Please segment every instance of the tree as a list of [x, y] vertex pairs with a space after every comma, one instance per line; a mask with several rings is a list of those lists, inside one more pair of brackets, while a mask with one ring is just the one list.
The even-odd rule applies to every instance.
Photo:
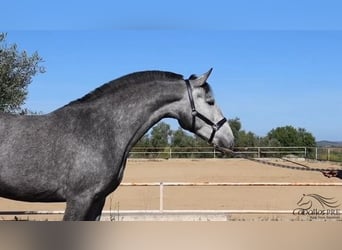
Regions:
[[297, 140], [299, 145], [301, 145], [311, 147], [316, 147], [316, 140], [314, 136], [309, 132], [308, 132], [303, 128], [299, 128], [297, 129], [298, 135]]
[[[195, 138], [191, 135], [186, 132], [181, 128], [176, 129], [178, 130], [172, 132], [171, 145], [173, 148], [174, 153], [172, 153], [172, 157], [175, 158], [188, 158], [192, 157], [193, 148], [195, 144]], [[179, 151], [180, 151], [180, 147], [182, 148], [181, 151], [183, 152], [179, 153], [175, 153]], [[189, 153], [184, 153], [186, 152], [191, 152]]]
[[249, 131], [241, 130], [242, 126], [240, 119], [237, 116], [236, 118], [228, 120], [230, 126], [232, 130], [233, 136], [234, 134], [234, 143], [236, 147], [248, 147], [259, 146], [261, 139], [261, 138], [257, 136], [253, 133]]
[[268, 140], [273, 142], [273, 144], [279, 144], [279, 146], [287, 147], [288, 146], [303, 146], [312, 147], [316, 146], [315, 137], [309, 132], [308, 132], [303, 128], [299, 128], [297, 129], [292, 126], [286, 126], [282, 127], [277, 127], [276, 129], [272, 129], [267, 135]]
[[19, 52], [16, 44], [7, 45], [6, 40], [7, 33], [0, 33], [0, 111], [11, 112], [19, 111], [27, 96], [27, 87], [32, 81], [32, 77], [39, 73], [45, 73], [45, 68], [38, 65], [43, 61], [36, 51], [31, 56], [25, 51]]
[[176, 147], [193, 147], [195, 143], [195, 140], [193, 136], [192, 135], [188, 135], [182, 128], [178, 128], [177, 130], [172, 133], [171, 144], [171, 146]]
[[163, 122], [159, 122], [156, 126], [153, 127], [151, 134], [150, 142], [152, 147], [165, 147], [169, 146], [169, 139], [172, 134], [172, 132], [170, 127], [171, 126]]
[[240, 119], [237, 117], [233, 119], [229, 119], [228, 122], [231, 128], [234, 138], [234, 144], [236, 145], [238, 144], [239, 136], [239, 132], [242, 126], [241, 123]]
[[238, 135], [235, 147], [253, 147], [258, 145], [258, 138], [255, 134], [251, 132], [247, 132], [244, 130], [238, 132]]

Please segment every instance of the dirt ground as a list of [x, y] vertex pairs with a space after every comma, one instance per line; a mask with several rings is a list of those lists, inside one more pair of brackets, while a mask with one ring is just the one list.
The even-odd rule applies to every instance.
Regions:
[[[130, 159], [127, 164], [123, 182], [234, 182], [308, 182], [341, 183], [340, 179], [324, 177], [320, 172], [299, 171], [274, 167], [241, 159], [208, 159], [200, 160], [182, 159], [160, 160], [142, 160]], [[298, 207], [297, 203], [304, 194], [318, 194], [325, 197], [333, 198], [337, 203], [341, 203], [342, 210], [342, 187], [324, 187], [317, 187], [164, 187], [164, 210], [236, 210], [243, 209], [278, 210], [292, 210]], [[159, 187], [132, 187], [120, 186], [115, 192], [108, 196], [104, 210], [118, 211], [123, 210], [159, 210]], [[0, 211], [40, 210], [64, 210], [65, 203], [30, 203], [14, 201], [0, 198]], [[232, 220], [313, 220], [307, 216], [291, 215], [284, 216], [280, 215], [255, 215], [251, 216], [241, 215], [233, 215]], [[323, 168], [341, 167], [332, 163], [305, 161], [304, 163], [312, 167]], [[62, 216], [35, 216], [19, 215], [19, 219], [58, 220]], [[0, 215], [1, 220], [13, 219], [14, 215], [8, 216]]]

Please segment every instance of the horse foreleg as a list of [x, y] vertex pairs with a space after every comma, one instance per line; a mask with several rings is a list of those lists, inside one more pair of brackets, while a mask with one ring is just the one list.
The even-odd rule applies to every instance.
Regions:
[[90, 208], [86, 217], [86, 220], [93, 221], [100, 221], [102, 210], [104, 206], [105, 202], [105, 197], [100, 199], [99, 199], [93, 202], [92, 206]]
[[[100, 206], [102, 209], [104, 202], [99, 204], [98, 199], [94, 199], [94, 197], [92, 196], [84, 196], [80, 195], [72, 199], [67, 200], [67, 203], [66, 208], [63, 219], [65, 221], [80, 221], [95, 220], [96, 217], [90, 216], [91, 215], [95, 214], [95, 209], [93, 208], [99, 208], [96, 210], [100, 210]], [[94, 205], [97, 204], [99, 205]]]
[[90, 206], [89, 201], [85, 202], [85, 201], [78, 199], [74, 199], [76, 200], [71, 200], [67, 201], [67, 203], [63, 219], [65, 221], [83, 221], [86, 219], [86, 215], [88, 211]]

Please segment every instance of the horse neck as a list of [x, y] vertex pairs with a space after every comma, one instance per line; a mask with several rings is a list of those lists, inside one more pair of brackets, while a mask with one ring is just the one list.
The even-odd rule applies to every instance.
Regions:
[[[131, 148], [147, 131], [150, 128], [159, 121], [164, 118], [171, 118], [180, 119], [181, 114], [184, 106], [183, 102], [185, 98], [185, 85], [181, 80], [180, 82], [166, 83], [161, 83], [143, 87], [144, 84], [139, 84], [138, 88], [133, 90], [133, 96], [122, 109], [123, 110], [128, 106], [128, 114], [127, 112], [128, 119], [123, 119], [122, 124], [123, 130], [130, 131], [126, 133], [126, 137], [129, 141], [128, 147]], [[122, 111], [118, 110], [120, 114]]]
[[70, 119], [78, 119], [77, 124], [82, 127], [85, 126], [87, 130], [96, 129], [97, 136], [105, 136], [107, 141], [112, 141], [112, 148], [116, 145], [124, 146], [129, 150], [140, 138], [151, 127], [160, 120], [166, 117], [179, 119], [181, 115], [186, 95], [186, 87], [183, 81], [170, 82], [162, 81], [157, 83], [153, 82], [149, 82], [132, 84], [127, 84], [119, 88], [114, 92], [103, 96], [92, 102], [72, 105], [65, 108], [63, 113], [70, 113]]

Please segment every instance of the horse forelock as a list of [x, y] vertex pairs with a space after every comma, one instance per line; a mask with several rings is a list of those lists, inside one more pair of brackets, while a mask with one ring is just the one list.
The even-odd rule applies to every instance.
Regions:
[[171, 81], [182, 80], [184, 76], [172, 72], [162, 71], [143, 71], [141, 72], [137, 72], [130, 74], [124, 76], [111, 81], [99, 87], [82, 97], [74, 101], [70, 102], [67, 106], [75, 104], [79, 104], [93, 100], [106, 94], [114, 92], [123, 85], [130, 84], [138, 84], [142, 82], [161, 80], [162, 81]]

